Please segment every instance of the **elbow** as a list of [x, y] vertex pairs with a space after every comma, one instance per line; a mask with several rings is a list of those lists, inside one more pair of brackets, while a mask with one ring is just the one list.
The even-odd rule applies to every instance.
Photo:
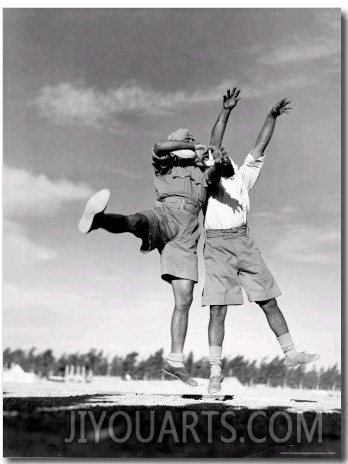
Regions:
[[162, 147], [162, 146], [161, 142], [157, 142], [157, 144], [156, 142], [153, 148], [154, 153], [158, 154], [159, 152], [163, 150]]
[[210, 145], [217, 146], [219, 149], [221, 146], [221, 139], [217, 137], [214, 137], [212, 134], [210, 141]]
[[252, 151], [251, 154], [255, 160], [264, 155], [264, 151], [265, 149], [264, 147], [260, 147], [256, 146]]
[[167, 146], [167, 141], [159, 141], [157, 142], [156, 142], [153, 148], [153, 151], [157, 154], [161, 152], [168, 151]]

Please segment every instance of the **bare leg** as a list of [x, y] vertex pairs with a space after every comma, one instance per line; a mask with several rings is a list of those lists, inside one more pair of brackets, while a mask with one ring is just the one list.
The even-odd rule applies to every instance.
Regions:
[[225, 319], [227, 312], [227, 306], [210, 306], [210, 317], [208, 329], [208, 336], [209, 346], [222, 346], [224, 338], [225, 332]]
[[172, 337], [171, 350], [172, 353], [182, 353], [184, 346], [187, 331], [189, 310], [193, 299], [193, 294], [194, 282], [186, 279], [173, 279], [171, 283], [174, 295], [175, 304], [171, 324], [171, 339]]
[[171, 282], [174, 295], [175, 303], [171, 324], [171, 352], [168, 356], [163, 368], [164, 372], [173, 376], [191, 386], [197, 386], [198, 384], [190, 375], [185, 368], [183, 351], [187, 330], [189, 309], [192, 303], [194, 282], [186, 279], [173, 279]]
[[262, 309], [267, 319], [269, 325], [271, 329], [277, 337], [279, 337], [289, 332], [287, 324], [283, 314], [278, 306], [276, 298], [271, 298], [273, 299], [262, 301], [258, 301], [257, 303]]
[[213, 394], [221, 390], [221, 382], [223, 381], [222, 368], [222, 348], [225, 332], [225, 319], [227, 311], [227, 306], [225, 305], [221, 306], [213, 305], [210, 308], [210, 317], [208, 329], [209, 353], [209, 360], [211, 367], [210, 378], [208, 388], [208, 393]]
[[317, 354], [310, 354], [303, 352], [299, 352], [296, 350], [293, 342], [285, 319], [281, 311], [278, 306], [276, 299], [273, 298], [269, 300], [256, 302], [263, 309], [270, 327], [276, 336], [281, 348], [285, 355], [286, 365], [289, 367], [294, 367], [301, 364], [304, 364], [318, 360], [321, 357]]

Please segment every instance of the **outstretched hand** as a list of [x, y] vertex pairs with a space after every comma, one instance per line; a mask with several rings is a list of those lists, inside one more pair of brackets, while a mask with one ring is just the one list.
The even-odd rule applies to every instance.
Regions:
[[235, 87], [234, 87], [231, 93], [230, 89], [227, 90], [226, 95], [223, 95], [223, 108], [232, 110], [237, 104], [238, 102], [241, 98], [240, 97], [238, 98], [239, 95], [241, 90]]
[[283, 114], [284, 113], [288, 114], [289, 110], [293, 109], [288, 105], [292, 102], [286, 98], [285, 98], [281, 100], [271, 109], [271, 113], [275, 118]]

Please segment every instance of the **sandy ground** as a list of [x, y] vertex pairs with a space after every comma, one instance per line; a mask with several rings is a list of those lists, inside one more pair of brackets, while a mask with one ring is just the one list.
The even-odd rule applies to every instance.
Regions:
[[[199, 386], [193, 388], [177, 381], [125, 381], [116, 377], [95, 377], [91, 383], [65, 382], [55, 382], [44, 380], [33, 383], [14, 383], [4, 384], [4, 397], [18, 398], [23, 397], [66, 397], [88, 395], [88, 400], [84, 400], [68, 408], [77, 408], [87, 404], [93, 406], [105, 404], [109, 406], [116, 405], [135, 406], [139, 405], [146, 406], [162, 405], [177, 406], [184, 406], [201, 402], [223, 402], [227, 405], [254, 409], [272, 406], [279, 406], [285, 409], [296, 411], [308, 411], [339, 412], [341, 407], [341, 393], [337, 391], [304, 390], [285, 388], [276, 388], [259, 385], [248, 387], [241, 385], [235, 378], [225, 378], [221, 392], [217, 395], [207, 395], [207, 379], [197, 379]], [[227, 398], [232, 395], [233, 399]]]
[[[197, 379], [200, 386], [193, 388], [177, 381], [126, 381], [113, 377], [95, 377], [91, 383], [39, 381], [28, 383], [13, 382], [4, 384], [4, 457], [62, 457], [85, 458], [225, 458], [260, 457], [264, 458], [335, 457], [341, 456], [341, 397], [340, 392], [271, 388], [264, 386], [244, 387], [234, 378], [224, 379], [222, 391], [217, 395], [208, 395], [206, 391], [208, 380]], [[199, 441], [190, 433], [184, 436], [184, 417], [185, 413], [196, 414], [196, 422], [194, 426]], [[159, 439], [168, 413], [172, 419], [172, 425], [179, 436], [175, 441], [171, 431]], [[222, 421], [223, 414], [230, 414], [226, 420], [235, 431], [235, 439], [231, 442], [224, 442], [221, 437], [228, 436], [228, 431]], [[91, 414], [97, 422], [104, 415], [98, 441], [91, 418]], [[277, 436], [286, 438], [280, 445], [270, 433], [273, 418]], [[148, 437], [153, 430], [150, 442], [140, 442], [136, 432], [137, 423], [143, 437]], [[130, 426], [120, 415], [110, 424], [111, 418], [118, 412], [128, 415]], [[304, 432], [302, 418], [308, 430], [314, 430], [314, 436], [308, 439]], [[126, 441], [116, 443], [109, 427], [117, 437], [123, 437], [130, 431]], [[210, 426], [207, 422], [207, 410], [215, 413]], [[73, 427], [76, 432], [72, 441], [65, 442], [72, 432]], [[250, 428], [262, 440], [258, 443], [251, 434]], [[316, 420], [321, 417], [322, 433]], [[82, 433], [87, 437], [82, 443], [79, 438]], [[150, 414], [154, 414], [154, 425], [151, 425]], [[86, 418], [82, 420], [80, 414], [86, 414]], [[258, 415], [251, 423], [251, 416]]]

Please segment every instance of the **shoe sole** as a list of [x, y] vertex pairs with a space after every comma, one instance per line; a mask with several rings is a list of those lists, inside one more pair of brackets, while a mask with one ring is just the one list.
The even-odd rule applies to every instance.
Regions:
[[110, 191], [107, 189], [103, 189], [91, 197], [87, 203], [80, 221], [79, 220], [78, 229], [81, 233], [86, 234], [90, 231], [92, 226], [93, 220], [96, 214], [103, 212], [106, 208], [110, 197]]
[[208, 394], [215, 394], [221, 391], [221, 386], [220, 389], [213, 391], [211, 391], [207, 390]]
[[308, 364], [312, 362], [314, 362], [320, 359], [320, 356], [319, 356], [315, 359], [304, 362], [299, 362], [292, 364], [290, 364], [286, 363], [286, 367], [295, 367], [299, 365], [303, 365]]
[[198, 386], [198, 384], [194, 385], [192, 385], [186, 382], [179, 377], [169, 372], [164, 369], [162, 369], [162, 372], [166, 373], [166, 374], [171, 376], [180, 381], [186, 385], [191, 386], [189, 387], [194, 387]]

